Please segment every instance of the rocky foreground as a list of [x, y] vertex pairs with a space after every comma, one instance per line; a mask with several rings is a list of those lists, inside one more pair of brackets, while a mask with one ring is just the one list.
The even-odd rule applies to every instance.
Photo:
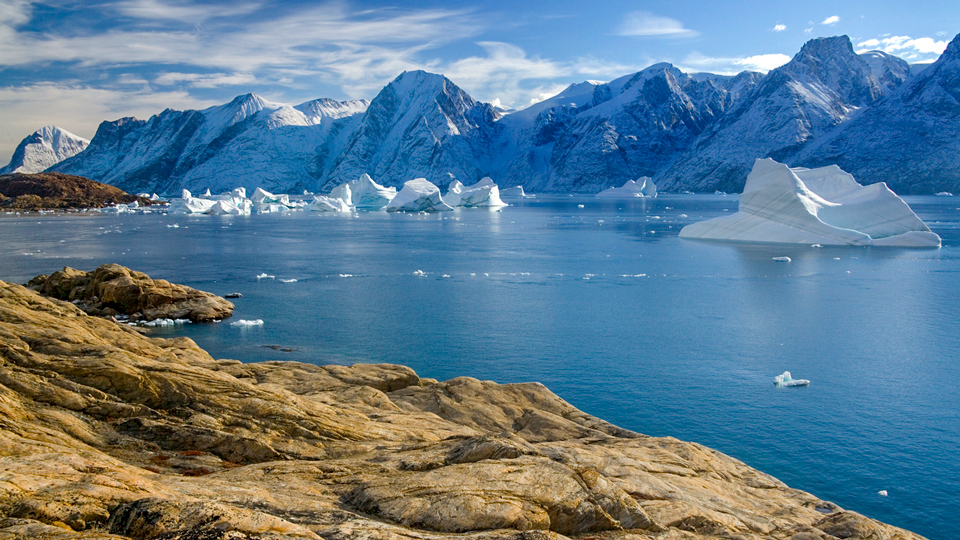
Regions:
[[0, 539], [25, 538], [75, 539], [368, 539], [372, 540], [625, 538], [638, 539], [912, 539], [921, 537], [841, 509], [701, 445], [631, 433], [579, 411], [537, 383], [501, 385], [464, 377], [444, 382], [421, 378], [408, 368], [395, 365], [318, 366], [291, 362], [244, 364], [235, 360], [216, 360], [188, 339], [150, 339], [129, 326], [89, 315], [70, 303], [46, 297], [25, 287], [0, 281]]

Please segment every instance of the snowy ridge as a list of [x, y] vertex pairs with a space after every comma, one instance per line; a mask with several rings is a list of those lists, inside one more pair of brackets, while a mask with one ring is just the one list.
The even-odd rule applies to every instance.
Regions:
[[23, 139], [15, 151], [10, 163], [0, 170], [0, 174], [17, 173], [31, 174], [41, 172], [56, 164], [81, 152], [87, 147], [90, 141], [73, 134], [56, 126], [46, 126]]
[[87, 149], [50, 169], [85, 176], [135, 192], [175, 194], [181, 189], [225, 191], [239, 184], [285, 193], [324, 192], [368, 174], [379, 186], [399, 188], [411, 178], [422, 178], [442, 188], [456, 181], [470, 186], [486, 176], [503, 186], [520, 186], [527, 192], [597, 192], [648, 175], [662, 191], [739, 192], [755, 159], [768, 157], [793, 165], [839, 164], [867, 183], [884, 181], [902, 193], [960, 192], [960, 119], [956, 39], [936, 63], [911, 77], [911, 67], [898, 58], [874, 50], [857, 55], [846, 35], [808, 41], [790, 62], [764, 75], [750, 71], [731, 76], [684, 73], [670, 64], [657, 64], [606, 83], [589, 81], [573, 84], [557, 95], [509, 115], [474, 99], [444, 76], [417, 71], [402, 73], [369, 102], [320, 99], [293, 106], [270, 102], [254, 94], [241, 95], [227, 104], [200, 111], [165, 111], [146, 120], [128, 118], [103, 123]]

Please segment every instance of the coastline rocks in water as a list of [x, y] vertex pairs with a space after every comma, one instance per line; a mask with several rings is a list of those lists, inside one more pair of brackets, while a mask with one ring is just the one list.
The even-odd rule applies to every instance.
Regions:
[[751, 242], [914, 247], [940, 247], [941, 239], [924, 224], [904, 201], [882, 183], [862, 186], [850, 175], [835, 165], [814, 169], [792, 168], [768, 158], [757, 159], [747, 179], [737, 213], [687, 225], [680, 231], [680, 237]]
[[642, 177], [637, 180], [628, 180], [621, 188], [614, 187], [608, 188], [600, 192], [595, 196], [598, 198], [632, 198], [657, 197], [657, 188], [650, 177]]
[[142, 272], [137, 272], [116, 264], [105, 264], [89, 273], [67, 267], [50, 275], [35, 276], [28, 285], [48, 296], [73, 302], [91, 315], [127, 315], [136, 320], [175, 319], [188, 319], [192, 322], [207, 322], [231, 317], [234, 305], [221, 297], [178, 284], [172, 284], [164, 280], [154, 280]]
[[386, 207], [387, 212], [430, 212], [454, 210], [451, 206], [445, 203], [442, 198], [438, 187], [424, 178], [418, 178], [404, 183], [402, 190], [392, 199]]
[[82, 177], [58, 173], [42, 173], [30, 174], [14, 173], [0, 176], [0, 207], [5, 208], [23, 210], [101, 208], [110, 205], [127, 204], [135, 202], [141, 206], [149, 206], [157, 201], [152, 201], [148, 198], [131, 195], [115, 187]]
[[667, 437], [648, 437], [621, 429], [574, 408], [539, 383], [501, 384], [464, 377], [444, 382], [420, 378], [408, 367], [389, 365], [322, 366], [292, 362], [241, 363], [235, 360], [215, 360], [188, 338], [154, 339], [108, 319], [87, 316], [71, 303], [43, 296], [27, 287], [0, 282], [0, 538], [288, 540], [293, 539], [364, 540], [562, 540], [573, 534], [627, 539], [746, 540], [854, 539], [920, 540], [919, 536], [841, 509], [708, 448]]

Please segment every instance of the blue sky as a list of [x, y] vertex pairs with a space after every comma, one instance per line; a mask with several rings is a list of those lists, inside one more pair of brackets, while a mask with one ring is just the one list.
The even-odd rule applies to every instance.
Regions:
[[226, 2], [179, 0], [68, 0], [45, 2], [0, 0], [0, 164], [6, 164], [21, 138], [51, 123], [90, 139], [100, 121], [129, 116], [146, 118], [165, 109], [202, 108], [227, 102], [240, 93], [255, 92], [272, 101], [294, 104], [317, 98], [373, 98], [383, 86], [404, 70], [421, 69], [444, 74], [477, 99], [520, 109], [580, 80], [610, 80], [659, 62], [670, 62], [683, 70], [732, 74], [747, 69], [767, 71], [789, 60], [809, 38], [848, 34], [857, 50], [881, 49], [913, 62], [932, 62], [960, 29], [960, 10], [954, 1], [928, 1], [922, 6], [901, 2], [830, 1], [776, 2], [750, 0], [731, 5], [709, 1], [637, 2], [593, 0], [380, 1], [231, 0]]

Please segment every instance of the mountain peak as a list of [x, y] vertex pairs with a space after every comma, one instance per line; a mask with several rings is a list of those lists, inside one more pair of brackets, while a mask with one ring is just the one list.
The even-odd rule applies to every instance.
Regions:
[[0, 174], [4, 174], [17, 172], [30, 174], [40, 172], [84, 150], [88, 146], [89, 141], [54, 125], [49, 125], [41, 128], [32, 134], [23, 139], [16, 149], [9, 165], [0, 170]]

